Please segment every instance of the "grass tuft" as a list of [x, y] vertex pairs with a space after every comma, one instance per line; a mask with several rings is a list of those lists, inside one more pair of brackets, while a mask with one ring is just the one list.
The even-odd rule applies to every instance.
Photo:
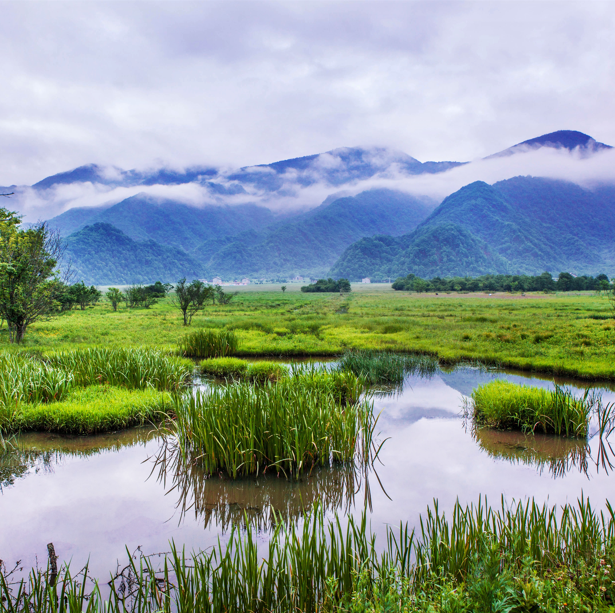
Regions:
[[520, 430], [524, 432], [534, 432], [571, 437], [584, 437], [588, 435], [589, 419], [593, 409], [593, 403], [587, 392], [583, 399], [577, 399], [570, 390], [565, 390], [558, 386], [553, 391], [516, 384], [502, 380], [495, 380], [475, 389], [472, 394], [473, 419], [477, 425], [503, 430]]
[[423, 355], [403, 355], [392, 353], [361, 350], [352, 350], [346, 352], [341, 359], [339, 365], [339, 370], [351, 372], [358, 376], [365, 377], [369, 383], [374, 384], [384, 383], [395, 384], [402, 384], [407, 374], [418, 374], [422, 376], [428, 376], [434, 374], [438, 368], [438, 361], [431, 356]]
[[236, 334], [230, 330], [198, 330], [187, 335], [182, 338], [179, 344], [179, 353], [184, 356], [195, 358], [210, 358], [231, 356], [237, 352], [238, 346], [238, 340]]

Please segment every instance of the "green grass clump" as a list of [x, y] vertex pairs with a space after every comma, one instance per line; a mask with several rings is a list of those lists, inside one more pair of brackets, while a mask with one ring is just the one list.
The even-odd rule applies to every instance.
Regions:
[[122, 349], [98, 347], [94, 348], [57, 352], [44, 357], [45, 362], [51, 366], [72, 374], [75, 385], [82, 386], [101, 384], [106, 384], [125, 387], [129, 389], [144, 389], [151, 387], [163, 391], [173, 391], [181, 389], [190, 379], [193, 368], [192, 362], [175, 357], [170, 357], [160, 350], [137, 348]]
[[553, 391], [516, 384], [502, 380], [495, 380], [477, 388], [472, 392], [473, 410], [473, 418], [478, 425], [504, 430], [517, 430], [572, 437], [587, 437], [592, 405], [587, 393], [583, 399], [576, 399], [572, 393], [557, 386]]
[[239, 358], [227, 357], [210, 358], [200, 362], [199, 367], [202, 373], [221, 378], [239, 378], [245, 375], [248, 365], [247, 361]]
[[151, 388], [140, 390], [128, 390], [124, 388], [98, 385], [75, 389], [66, 395], [62, 401], [35, 405], [23, 404], [13, 413], [9, 428], [14, 431], [49, 431], [66, 434], [87, 435], [141, 425], [150, 422], [158, 422], [167, 417], [173, 406], [170, 394], [157, 391]]
[[204, 358], [223, 357], [230, 356], [236, 353], [238, 348], [238, 340], [236, 334], [230, 330], [198, 330], [183, 337], [179, 344], [179, 353], [184, 356], [195, 358]]
[[197, 458], [207, 474], [224, 472], [233, 478], [261, 473], [268, 469], [296, 476], [314, 466], [329, 465], [331, 460], [345, 462], [353, 459], [358, 448], [364, 453], [370, 449], [374, 421], [372, 404], [366, 401], [344, 402], [340, 394], [334, 394], [323, 382], [315, 383], [300, 377], [290, 377], [256, 386], [241, 381], [227, 386], [215, 386], [205, 391], [185, 395], [176, 401], [173, 428], [185, 458]]
[[383, 352], [376, 352], [367, 350], [350, 350], [345, 353], [339, 361], [339, 370], [352, 372], [356, 375], [365, 377], [369, 383], [376, 384], [382, 383], [399, 384], [403, 383], [405, 376], [409, 374], [418, 374], [422, 376], [432, 375], [438, 369], [438, 362], [433, 357], [425, 355], [405, 355]]
[[273, 382], [278, 381], [284, 377], [288, 376], [289, 370], [287, 366], [279, 363], [268, 361], [257, 361], [249, 364], [246, 371], [246, 377], [251, 381], [258, 383], [263, 383], [269, 381]]
[[[91, 577], [72, 577], [67, 567], [61, 567], [57, 580], [48, 570], [33, 569], [27, 579], [11, 581], [0, 571], [0, 611], [44, 613], [67, 609], [94, 612], [129, 611], [136, 613], [159, 611], [243, 611], [289, 613], [378, 613], [493, 612], [553, 612], [566, 611], [610, 613], [615, 602], [615, 584], [611, 578], [615, 563], [615, 515], [608, 501], [604, 513], [597, 513], [586, 500], [560, 508], [536, 504], [534, 500], [494, 509], [480, 499], [478, 505], [462, 506], [457, 501], [449, 517], [439, 509], [437, 501], [420, 520], [420, 527], [416, 532], [403, 525], [396, 529], [386, 527], [385, 543], [378, 548], [368, 528], [367, 517], [326, 520], [321, 508], [308, 515], [302, 525], [277, 523], [263, 552], [261, 535], [248, 526], [246, 531], [232, 530], [229, 540], [189, 558], [173, 546], [157, 573], [157, 559], [131, 557], [125, 572], [111, 579], [106, 600], [96, 582], [91, 593], [84, 589]], [[125, 590], [127, 577], [133, 590]]]

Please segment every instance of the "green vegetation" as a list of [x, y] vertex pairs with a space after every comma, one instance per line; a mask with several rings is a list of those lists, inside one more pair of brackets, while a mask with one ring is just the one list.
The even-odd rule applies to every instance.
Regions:
[[456, 277], [444, 279], [436, 277], [430, 280], [421, 279], [413, 274], [398, 278], [392, 285], [394, 290], [425, 292], [450, 292], [454, 291], [469, 292], [536, 292], [541, 291], [546, 293], [556, 291], [610, 291], [612, 287], [607, 276], [602, 273], [596, 277], [586, 276], [573, 277], [570, 273], [564, 272], [560, 273], [556, 282], [550, 273], [546, 272], [536, 276], [520, 275], [484, 275], [476, 278], [468, 277]]
[[0, 354], [0, 434], [22, 430], [46, 430], [65, 433], [87, 434], [142, 424], [146, 421], [160, 421], [171, 407], [169, 392], [181, 390], [192, 376], [193, 364], [188, 360], [166, 356], [158, 351], [143, 349], [106, 349], [98, 348], [51, 353], [46, 355]]
[[202, 373], [221, 378], [239, 378], [244, 377], [248, 367], [248, 363], [245, 359], [230, 357], [223, 357], [219, 358], [210, 358], [200, 362], [199, 367]]
[[97, 223], [86, 226], [65, 239], [67, 256], [71, 259], [75, 275], [87, 283], [112, 284], [148, 283], [155, 279], [166, 281], [174, 281], [186, 274], [197, 278], [203, 276], [203, 266], [183, 250], [175, 247], [167, 246], [168, 243], [159, 244], [150, 240], [142, 242], [132, 239], [120, 229], [108, 223]]
[[237, 352], [238, 346], [238, 340], [236, 334], [230, 330], [198, 330], [183, 337], [179, 344], [179, 353], [187, 357], [200, 358], [223, 357], [231, 355]]
[[367, 401], [358, 401], [364, 386], [364, 381], [346, 373], [324, 373], [312, 369], [260, 386], [239, 382], [223, 386], [214, 386], [205, 391], [186, 395], [176, 400], [175, 412], [176, 417], [171, 426], [186, 459], [196, 458], [207, 474], [223, 472], [233, 478], [257, 474], [268, 470], [296, 477], [318, 465], [328, 465], [331, 459], [340, 462], [353, 460], [358, 446], [363, 454], [370, 452], [372, 431], [375, 424], [372, 405]]
[[134, 348], [130, 349], [91, 348], [51, 353], [43, 357], [44, 361], [51, 366], [65, 371], [73, 376], [75, 385], [83, 386], [101, 384], [123, 386], [129, 389], [143, 389], [152, 388], [162, 391], [178, 391], [189, 381], [194, 366], [191, 361], [169, 356], [160, 351]]
[[8, 326], [10, 341], [17, 344], [21, 343], [28, 327], [52, 311], [57, 299], [61, 296], [62, 284], [56, 270], [62, 255], [62, 244], [59, 236], [49, 231], [45, 224], [39, 224], [26, 228], [21, 228], [21, 216], [0, 207], [0, 323], [6, 321]]
[[585, 437], [588, 432], [588, 423], [593, 407], [588, 391], [582, 399], [575, 398], [571, 391], [556, 386], [554, 391], [520, 385], [502, 380], [495, 380], [477, 388], [472, 392], [473, 410], [473, 418], [477, 425], [500, 429], [514, 429], [526, 432], [536, 432], [571, 437]]
[[276, 362], [266, 361], [257, 361], [249, 364], [246, 371], [246, 377], [250, 380], [257, 383], [264, 383], [268, 381], [274, 382], [279, 380], [288, 375], [289, 369], [285, 366]]
[[22, 404], [13, 414], [8, 428], [13, 431], [49, 431], [65, 434], [88, 435], [163, 421], [173, 409], [170, 393], [160, 393], [153, 389], [132, 390], [106, 385], [97, 385], [86, 388], [76, 388], [70, 392], [59, 402], [36, 404]]
[[[402, 525], [398, 531], [387, 527], [386, 544], [381, 554], [368, 530], [365, 514], [358, 522], [349, 517], [346, 527], [338, 517], [328, 523], [318, 508], [300, 526], [278, 523], [262, 556], [257, 535], [249, 526], [245, 533], [233, 529], [228, 542], [189, 558], [174, 548], [158, 574], [151, 558], [131, 559], [124, 572], [111, 581], [108, 605], [96, 583], [90, 595], [86, 589], [86, 578], [73, 577], [65, 566], [58, 575], [34, 569], [27, 580], [10, 583], [3, 573], [0, 580], [0, 611], [44, 613], [69, 610], [150, 612], [157, 611], [250, 611], [354, 613], [384, 613], [398, 610], [405, 613], [523, 611], [570, 611], [608, 613], [615, 602], [615, 585], [611, 578], [615, 561], [615, 515], [608, 502], [606, 514], [597, 513], [586, 500], [559, 508], [537, 505], [533, 500], [494, 510], [481, 500], [475, 507], [456, 504], [449, 519], [439, 509], [437, 501], [421, 520], [419, 534]], [[134, 590], [128, 594], [121, 587], [129, 581]]]
[[[615, 380], [615, 319], [608, 299], [598, 295], [542, 294], [525, 295], [501, 294], [492, 297], [456, 294], [435, 296], [392, 291], [387, 287], [357, 286], [350, 295], [302, 293], [298, 291], [260, 291], [254, 286], [246, 288], [228, 305], [211, 304], [193, 319], [194, 332], [233, 331], [238, 341], [237, 356], [338, 356], [351, 349], [432, 355], [447, 364], [464, 360], [545, 373], [551, 375], [580, 377], [591, 380]], [[163, 352], [177, 352], [177, 342], [185, 333], [180, 312], [165, 297], [150, 309], [113, 311], [110, 304], [103, 302], [85, 311], [75, 310], [58, 314], [33, 326], [25, 339], [22, 350], [46, 352], [94, 346], [155, 348]], [[0, 348], [10, 348], [5, 325], [0, 331]]]
[[338, 369], [351, 372], [358, 376], [364, 377], [369, 383], [374, 384], [384, 383], [399, 384], [403, 383], [405, 376], [409, 374], [418, 374], [422, 376], [428, 376], [434, 373], [438, 368], [437, 360], [430, 356], [424, 355], [405, 355], [365, 350], [353, 350], [345, 352], [340, 361]]
[[316, 283], [301, 287], [301, 292], [337, 292], [341, 293], [346, 292], [346, 293], [351, 291], [351, 285], [347, 279], [343, 279], [335, 280], [331, 278], [325, 279], [320, 279], [316, 281]]

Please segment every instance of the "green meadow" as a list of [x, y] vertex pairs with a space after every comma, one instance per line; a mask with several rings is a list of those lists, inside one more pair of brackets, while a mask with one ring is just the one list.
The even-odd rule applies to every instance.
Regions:
[[6, 326], [0, 329], [0, 347], [19, 351], [71, 349], [94, 346], [119, 347], [147, 347], [175, 352], [186, 335], [202, 330], [233, 330], [238, 341], [237, 356], [337, 356], [350, 348], [428, 354], [447, 364], [467, 360], [550, 374], [600, 380], [615, 380], [615, 314], [606, 298], [593, 294], [496, 294], [492, 296], [472, 294], [420, 294], [392, 291], [388, 285], [355, 287], [351, 294], [304, 294], [291, 285], [285, 293], [275, 286], [254, 286], [244, 289], [227, 305], [210, 305], [196, 315], [190, 327], [183, 327], [180, 313], [167, 298], [148, 309], [131, 309], [121, 306], [114, 312], [109, 304], [102, 301], [94, 307], [57, 314], [30, 327], [21, 348], [9, 346]]

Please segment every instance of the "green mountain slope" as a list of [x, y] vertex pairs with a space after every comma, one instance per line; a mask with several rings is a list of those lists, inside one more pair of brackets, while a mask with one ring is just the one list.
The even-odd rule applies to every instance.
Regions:
[[615, 262], [612, 236], [615, 231], [615, 189], [606, 188], [590, 191], [568, 182], [529, 177], [517, 177], [491, 186], [481, 182], [471, 184], [450, 195], [413, 233], [396, 240], [366, 239], [350, 246], [332, 268], [329, 274], [355, 280], [367, 276], [379, 279], [406, 275], [411, 272], [424, 277], [497, 273], [515, 273], [538, 274], [546, 270], [556, 273], [566, 269], [578, 274], [594, 274], [615, 269]]
[[[67, 235], [83, 227], [87, 224], [104, 223], [111, 224], [136, 241], [154, 240], [164, 245], [173, 246], [190, 252], [206, 240], [235, 235], [251, 229], [258, 230], [263, 229], [276, 220], [271, 210], [256, 205], [216, 206], [194, 207], [174, 201], [156, 198], [143, 194], [138, 194], [112, 206], [97, 211], [96, 215], [91, 215], [91, 209], [73, 209], [48, 221], [50, 227], [59, 229], [62, 234]], [[79, 216], [84, 218], [79, 224]]]
[[137, 242], [110, 224], [96, 223], [70, 235], [66, 240], [66, 258], [71, 265], [76, 281], [83, 281], [87, 284], [109, 285], [116, 284], [150, 283], [159, 280], [163, 282], [175, 282], [184, 276], [190, 279], [202, 277], [202, 266], [186, 253], [176, 248], [161, 245], [153, 241]]
[[380, 189], [363, 192], [355, 197], [338, 198], [291, 220], [274, 224], [258, 235], [254, 233], [238, 235], [217, 251], [211, 241], [206, 242], [194, 251], [193, 255], [201, 260], [211, 274], [226, 276], [250, 275], [255, 276], [287, 275], [295, 273], [320, 275], [327, 271], [348, 245], [363, 237], [381, 234], [400, 235], [412, 230], [429, 215], [434, 205], [432, 201], [389, 190]]

